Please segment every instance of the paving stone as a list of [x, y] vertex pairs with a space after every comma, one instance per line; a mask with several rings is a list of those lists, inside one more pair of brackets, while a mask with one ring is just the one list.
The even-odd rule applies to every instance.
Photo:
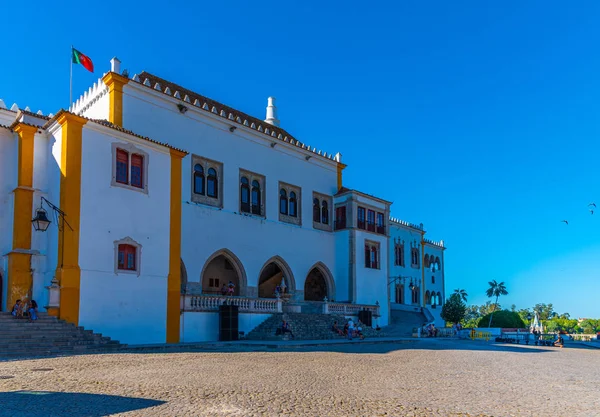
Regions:
[[[43, 416], [234, 416], [247, 417], [270, 416], [413, 416], [462, 416], [466, 417], [545, 416], [589, 417], [598, 415], [598, 393], [600, 389], [600, 350], [507, 345], [467, 340], [425, 339], [403, 344], [356, 342], [341, 346], [291, 347], [287, 350], [259, 351], [228, 345], [231, 350], [207, 352], [159, 353], [127, 353], [75, 356], [29, 360], [0, 361], [0, 375], [15, 377], [0, 381], [0, 416], [24, 415]], [[53, 369], [42, 372], [35, 369]]]

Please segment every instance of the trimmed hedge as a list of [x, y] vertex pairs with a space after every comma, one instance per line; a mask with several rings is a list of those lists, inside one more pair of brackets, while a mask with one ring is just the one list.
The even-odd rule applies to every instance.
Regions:
[[[500, 310], [493, 313], [491, 327], [500, 328], [523, 328], [527, 327], [517, 312], [514, 312], [506, 310]], [[487, 328], [489, 323], [490, 318], [490, 314], [486, 315], [479, 320], [478, 327], [481, 328]]]

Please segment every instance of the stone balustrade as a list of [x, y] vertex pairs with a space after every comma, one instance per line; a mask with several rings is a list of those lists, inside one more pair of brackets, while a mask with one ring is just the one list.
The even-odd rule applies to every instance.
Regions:
[[239, 306], [239, 312], [248, 313], [275, 313], [282, 312], [282, 299], [276, 299], [254, 298], [232, 296], [210, 295], [182, 295], [182, 311], [207, 312], [218, 311], [220, 306], [224, 304]]
[[373, 317], [378, 317], [380, 314], [380, 305], [351, 304], [347, 303], [337, 303], [325, 302], [323, 305], [323, 313], [328, 314], [346, 315], [351, 316], [358, 316], [359, 311], [367, 310], [372, 312]]

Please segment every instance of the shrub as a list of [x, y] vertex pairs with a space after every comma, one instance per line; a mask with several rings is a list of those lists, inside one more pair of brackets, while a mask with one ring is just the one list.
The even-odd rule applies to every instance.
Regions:
[[[514, 312], [506, 310], [500, 310], [493, 313], [491, 327], [510, 328], [524, 328], [527, 327], [517, 312]], [[484, 316], [479, 320], [478, 327], [482, 328], [485, 327], [487, 328], [489, 323], [491, 313]]]

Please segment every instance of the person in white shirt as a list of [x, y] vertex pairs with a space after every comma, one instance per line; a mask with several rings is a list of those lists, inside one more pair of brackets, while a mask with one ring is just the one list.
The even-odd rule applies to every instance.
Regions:
[[348, 339], [351, 340], [352, 340], [352, 338], [354, 330], [354, 323], [351, 318], [350, 320], [349, 318], [348, 325]]

